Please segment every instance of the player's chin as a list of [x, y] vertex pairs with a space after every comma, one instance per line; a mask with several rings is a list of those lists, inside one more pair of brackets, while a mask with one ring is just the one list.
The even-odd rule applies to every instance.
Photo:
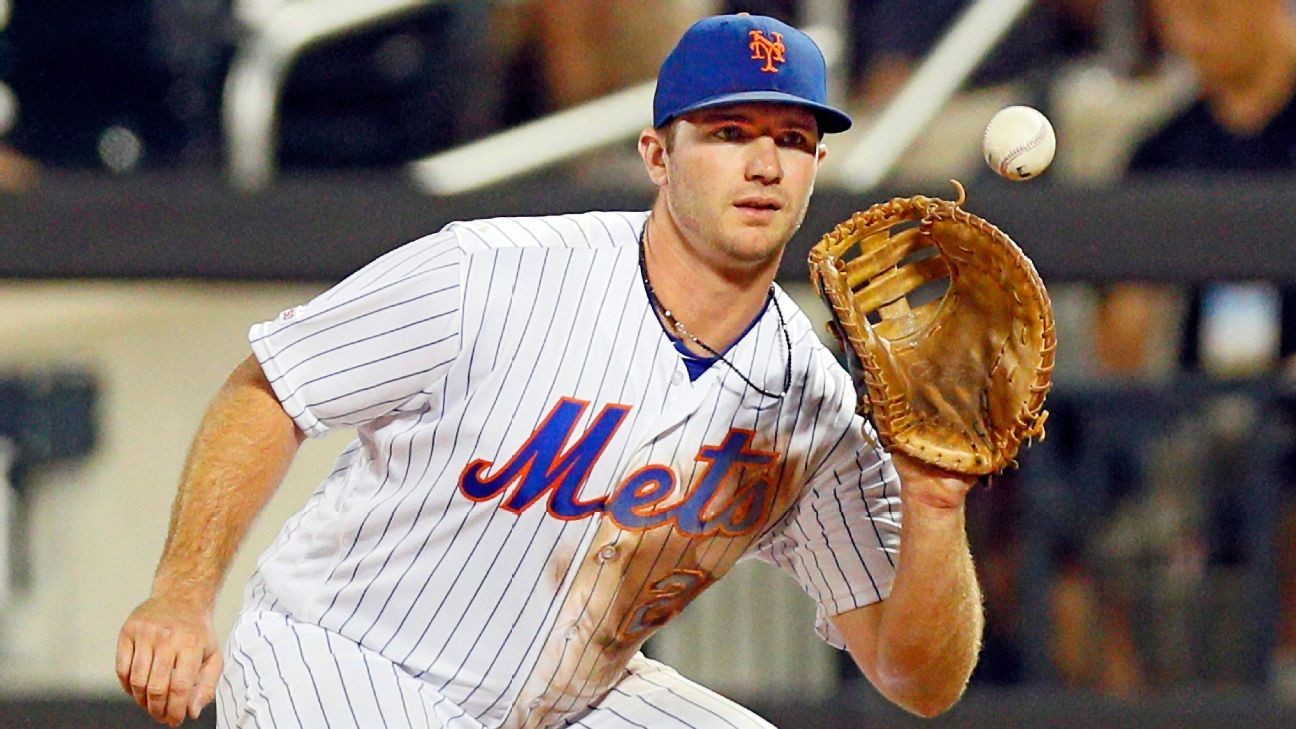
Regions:
[[763, 264], [780, 254], [790, 235], [783, 226], [773, 228], [752, 226], [742, 229], [731, 238], [730, 252], [736, 259], [753, 264]]

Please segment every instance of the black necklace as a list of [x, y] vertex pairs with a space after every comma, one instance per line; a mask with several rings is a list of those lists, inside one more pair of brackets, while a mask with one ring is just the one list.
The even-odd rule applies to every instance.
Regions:
[[749, 386], [764, 396], [776, 399], [782, 399], [790, 389], [791, 379], [791, 348], [790, 337], [772, 283], [769, 292], [769, 300], [773, 304], [785, 342], [786, 350], [786, 363], [784, 373], [783, 392], [775, 394], [760, 388], [720, 352], [702, 341], [687, 330], [662, 303], [657, 296], [648, 276], [645, 255], [647, 232], [647, 222], [639, 237], [639, 265], [642, 279], [649, 301], [655, 312], [659, 311], [668, 324], [677, 332], [724, 363], [733, 371]]

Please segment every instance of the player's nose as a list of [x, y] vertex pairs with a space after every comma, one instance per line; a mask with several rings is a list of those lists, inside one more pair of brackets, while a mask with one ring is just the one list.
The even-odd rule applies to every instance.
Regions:
[[746, 168], [746, 178], [750, 181], [761, 181], [767, 184], [775, 183], [781, 180], [783, 173], [778, 153], [778, 147], [772, 137], [763, 135], [753, 140], [748, 147], [748, 156]]

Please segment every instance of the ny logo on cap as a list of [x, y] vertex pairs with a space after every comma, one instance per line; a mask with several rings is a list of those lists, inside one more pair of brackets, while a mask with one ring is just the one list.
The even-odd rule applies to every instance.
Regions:
[[778, 68], [773, 64], [786, 62], [784, 53], [786, 49], [781, 32], [772, 32], [773, 40], [768, 39], [761, 30], [753, 30], [748, 33], [752, 39], [749, 46], [752, 52], [752, 60], [764, 60], [764, 65], [760, 70], [764, 72], [778, 73]]

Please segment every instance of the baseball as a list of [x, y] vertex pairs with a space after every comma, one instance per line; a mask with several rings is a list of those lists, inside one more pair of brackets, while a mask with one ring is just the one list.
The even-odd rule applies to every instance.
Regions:
[[990, 120], [986, 127], [983, 140], [983, 149], [986, 162], [999, 175], [1010, 180], [1021, 181], [1032, 179], [1042, 173], [1052, 161], [1056, 150], [1056, 138], [1051, 124], [1041, 112], [1029, 106], [1009, 106], [998, 111]]

